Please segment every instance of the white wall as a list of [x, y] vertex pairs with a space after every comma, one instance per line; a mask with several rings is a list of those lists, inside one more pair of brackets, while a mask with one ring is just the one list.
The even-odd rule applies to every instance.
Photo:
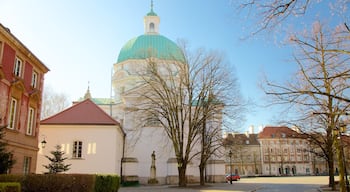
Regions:
[[[47, 169], [42, 166], [49, 164], [49, 160], [44, 156], [47, 155], [51, 157], [50, 151], [54, 151], [56, 145], [61, 145], [62, 149], [65, 153], [64, 157], [68, 157], [64, 164], [72, 164], [66, 173], [89, 173], [93, 174], [97, 173], [106, 174], [120, 174], [120, 164], [122, 156], [123, 138], [119, 128], [115, 125], [111, 126], [105, 125], [40, 125], [39, 141], [43, 141], [44, 137], [47, 143], [43, 150], [39, 143], [39, 148], [37, 164], [37, 173], [47, 172]], [[78, 159], [72, 159], [73, 141], [83, 141], [82, 158]]]

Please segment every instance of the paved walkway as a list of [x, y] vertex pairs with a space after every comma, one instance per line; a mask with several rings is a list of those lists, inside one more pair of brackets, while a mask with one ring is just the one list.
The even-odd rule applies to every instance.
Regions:
[[269, 177], [247, 178], [243, 178], [239, 181], [232, 184], [224, 183], [210, 183], [205, 186], [199, 186], [198, 184], [194, 185], [189, 185], [185, 188], [181, 188], [176, 186], [166, 185], [155, 185], [149, 186], [149, 185], [133, 187], [123, 187], [119, 189], [119, 192], [177, 192], [181, 191], [185, 192], [251, 192], [258, 191], [261, 186], [268, 184], [293, 184], [312, 185], [313, 187], [306, 192], [317, 192], [322, 191], [321, 186], [327, 185], [328, 181], [328, 176], [318, 176], [316, 177]]

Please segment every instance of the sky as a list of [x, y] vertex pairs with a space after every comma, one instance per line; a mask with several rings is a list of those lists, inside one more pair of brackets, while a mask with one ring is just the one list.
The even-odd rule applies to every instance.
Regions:
[[[144, 33], [143, 18], [150, 10], [151, 0], [55, 0], [0, 0], [0, 23], [6, 27], [51, 70], [45, 75], [45, 84], [50, 87], [56, 92], [66, 94], [70, 101], [74, 101], [84, 96], [89, 85], [92, 97], [110, 97], [111, 77], [112, 66], [117, 60], [120, 49], [127, 41]], [[249, 33], [256, 23], [237, 13], [235, 1], [225, 0], [214, 1], [192, 0], [154, 0], [153, 10], [160, 18], [160, 33], [175, 42], [180, 39], [185, 40], [189, 43], [192, 49], [201, 48], [222, 52], [230, 64], [234, 67], [243, 98], [251, 100], [255, 105], [249, 107], [249, 111], [246, 115], [246, 121], [239, 131], [246, 131], [251, 124], [257, 129], [262, 126], [275, 125], [275, 120], [278, 115], [274, 110], [265, 107], [265, 95], [258, 85], [264, 74], [274, 81], [281, 82], [285, 81], [296, 69], [292, 62], [293, 51], [290, 46], [285, 45], [285, 36], [265, 34], [249, 37]], [[311, 26], [304, 18], [302, 26]]]

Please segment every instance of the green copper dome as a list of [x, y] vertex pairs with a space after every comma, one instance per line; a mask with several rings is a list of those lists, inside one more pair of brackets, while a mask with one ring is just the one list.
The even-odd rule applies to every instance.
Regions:
[[129, 59], [145, 59], [151, 57], [155, 57], [159, 59], [174, 60], [184, 62], [184, 57], [180, 48], [172, 41], [165, 37], [161, 35], [155, 34], [145, 34], [132, 39], [127, 42], [122, 48], [119, 54], [117, 63], [119, 63]]
[[148, 14], [147, 12], [147, 16], [157, 16], [157, 15], [153, 10], [153, 8]]

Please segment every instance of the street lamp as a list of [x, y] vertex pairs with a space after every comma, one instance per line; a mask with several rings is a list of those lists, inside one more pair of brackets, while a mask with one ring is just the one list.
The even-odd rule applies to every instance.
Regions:
[[41, 147], [44, 148], [45, 148], [47, 141], [46, 143], [45, 137], [41, 142]]
[[230, 149], [229, 153], [230, 163], [229, 162], [230, 166], [230, 184], [232, 184], [232, 164], [231, 166], [232, 158], [232, 152]]
[[342, 134], [346, 132], [346, 126], [345, 124], [341, 124], [339, 128], [336, 129], [337, 135], [338, 136], [337, 139], [339, 139], [340, 147], [339, 145], [342, 158], [344, 169], [344, 173], [346, 184], [346, 191], [349, 192], [350, 192], [349, 187], [349, 182], [347, 172], [347, 166], [345, 157], [344, 152], [344, 151], [341, 138]]

